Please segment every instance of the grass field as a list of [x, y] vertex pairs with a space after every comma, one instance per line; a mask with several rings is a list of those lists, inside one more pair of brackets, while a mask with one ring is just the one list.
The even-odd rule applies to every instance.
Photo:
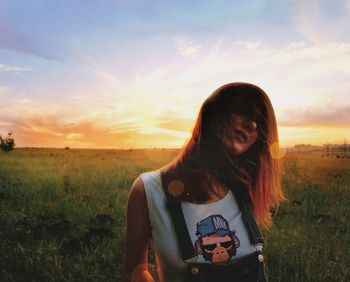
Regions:
[[[128, 150], [28, 149], [22, 148], [6, 154], [0, 152], [0, 281], [123, 281], [123, 256], [127, 195], [133, 181], [141, 172], [159, 168], [175, 156], [176, 150]], [[264, 234], [266, 242], [267, 272], [270, 281], [350, 281], [350, 159], [334, 158], [321, 158], [319, 154], [307, 155], [287, 154], [285, 158], [286, 173], [283, 178], [283, 184], [288, 200], [280, 209], [272, 229]], [[151, 251], [149, 256], [150, 264], [154, 264], [154, 255]]]

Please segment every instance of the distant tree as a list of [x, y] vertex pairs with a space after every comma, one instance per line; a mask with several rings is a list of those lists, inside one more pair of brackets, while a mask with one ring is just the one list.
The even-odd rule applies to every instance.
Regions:
[[8, 152], [13, 150], [15, 146], [15, 142], [13, 137], [12, 136], [12, 132], [10, 132], [7, 137], [3, 138], [0, 134], [0, 149], [5, 152]]

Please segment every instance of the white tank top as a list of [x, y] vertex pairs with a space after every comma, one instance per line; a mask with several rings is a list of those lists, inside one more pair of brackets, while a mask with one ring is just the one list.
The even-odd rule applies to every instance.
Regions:
[[[187, 262], [223, 263], [251, 253], [257, 250], [262, 250], [262, 245], [253, 246], [250, 242], [246, 228], [242, 220], [241, 214], [233, 193], [229, 190], [227, 194], [218, 201], [207, 204], [195, 204], [183, 201], [181, 205], [189, 233], [196, 253], [195, 257], [186, 261]], [[186, 263], [182, 260], [180, 250], [172, 220], [166, 205], [166, 197], [162, 189], [162, 185], [160, 173], [160, 169], [154, 171], [144, 172], [140, 174], [144, 184], [149, 214], [149, 218], [152, 230], [152, 246], [156, 255], [158, 273], [161, 282], [182, 282], [186, 267]]]

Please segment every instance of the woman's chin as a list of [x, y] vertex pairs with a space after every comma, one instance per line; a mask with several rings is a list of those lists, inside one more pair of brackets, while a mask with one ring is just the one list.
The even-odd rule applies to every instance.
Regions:
[[233, 154], [235, 155], [239, 155], [243, 153], [247, 150], [248, 147], [246, 143], [240, 142], [242, 141], [236, 140], [238, 141], [234, 141], [232, 142], [232, 146]]
[[224, 144], [229, 150], [233, 156], [236, 156], [241, 155], [245, 152], [252, 146], [255, 141], [255, 140], [251, 138], [246, 141], [239, 137], [238, 137], [231, 140], [224, 139]]

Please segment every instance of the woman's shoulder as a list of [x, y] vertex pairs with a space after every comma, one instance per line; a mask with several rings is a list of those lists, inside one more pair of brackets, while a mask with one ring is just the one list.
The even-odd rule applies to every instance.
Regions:
[[157, 169], [155, 170], [151, 170], [140, 173], [138, 177], [136, 178], [134, 182], [137, 190], [142, 190], [142, 192], [146, 194], [147, 198], [154, 197], [158, 198], [164, 196], [163, 193], [162, 186], [161, 173], [161, 169]]
[[130, 192], [131, 193], [141, 194], [145, 194], [145, 186], [149, 186], [149, 183], [152, 181], [156, 180], [157, 173], [156, 169], [155, 171], [146, 171], [139, 174], [134, 181], [131, 187]]
[[144, 171], [139, 174], [139, 177], [144, 178], [144, 176], [149, 177], [153, 177], [151, 176], [155, 177], [155, 176], [160, 173], [160, 169], [155, 169], [157, 170], [150, 170]]
[[139, 193], [143, 191], [144, 191], [144, 184], [142, 179], [141, 174], [137, 176], [133, 183], [131, 187], [130, 192], [134, 191], [135, 193]]
[[138, 177], [134, 180], [137, 181], [142, 181], [144, 186], [158, 184], [160, 179], [160, 169], [156, 169], [158, 170], [143, 171], [145, 172], [140, 173]]
[[141, 172], [134, 180], [131, 187], [130, 192], [130, 193], [143, 194], [145, 193], [145, 189], [151, 184], [152, 186], [152, 182], [156, 182], [158, 177], [159, 174], [160, 176], [160, 171], [158, 168], [157, 170], [153, 170], [145, 171]]
[[129, 204], [133, 205], [135, 203], [144, 202], [146, 199], [144, 184], [140, 175], [134, 180], [134, 181], [129, 192], [129, 200], [128, 198]]
[[155, 170], [153, 171], [146, 171], [139, 174], [134, 181], [130, 190], [129, 195], [129, 201], [128, 206], [132, 209], [136, 209], [140, 212], [146, 214], [150, 219], [159, 217], [164, 210], [165, 201], [166, 197], [162, 189], [162, 184], [161, 180], [160, 171]]

